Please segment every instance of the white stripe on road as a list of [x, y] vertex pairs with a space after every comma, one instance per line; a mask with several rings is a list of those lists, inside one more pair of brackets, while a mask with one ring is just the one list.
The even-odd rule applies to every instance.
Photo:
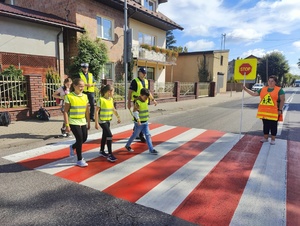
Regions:
[[123, 178], [127, 176], [145, 166], [152, 162], [158, 158], [170, 152], [202, 133], [207, 130], [199, 129], [191, 129], [174, 137], [154, 147], [160, 153], [156, 156], [152, 156], [140, 154], [129, 159], [115, 166], [93, 176], [80, 183], [80, 184], [88, 186], [98, 190], [103, 190], [117, 182]]
[[286, 159], [287, 151], [287, 141], [283, 140], [277, 139], [275, 145], [270, 145], [268, 142], [264, 143], [259, 154], [252, 170], [246, 186], [238, 206], [231, 221], [231, 225], [271, 225], [273, 226], [286, 225], [286, 180], [287, 164]]
[[[9, 160], [15, 162], [19, 162], [24, 160], [27, 159], [39, 156], [50, 153], [54, 151], [68, 147], [70, 144], [74, 143], [74, 139], [70, 139], [72, 140], [63, 141], [59, 142], [49, 145], [18, 153], [10, 155], [3, 157], [4, 159]], [[112, 129], [112, 134], [123, 132], [125, 131], [133, 128], [133, 124], [129, 124], [131, 125], [128, 125]], [[102, 131], [100, 130], [99, 129], [99, 133], [95, 133], [90, 135], [88, 135], [88, 139], [86, 142], [101, 138]]]
[[236, 134], [225, 134], [211, 145], [190, 161], [155, 187], [145, 195], [139, 199], [136, 203], [159, 210], [169, 214], [172, 214], [174, 211], [182, 202], [193, 190], [209, 173], [219, 162], [232, 148], [235, 144], [239, 141], [240, 135]]
[[[74, 166], [74, 165], [77, 161], [76, 157], [66, 157], [68, 158], [61, 159], [57, 161], [52, 162], [36, 168], [34, 168], [38, 170], [52, 175], [65, 170]], [[99, 147], [98, 147], [82, 153], [83, 156], [86, 161], [89, 161], [95, 158], [99, 157]], [[156, 135], [171, 129], [175, 127], [173, 126], [162, 126], [152, 130], [151, 131], [152, 136]], [[116, 142], [114, 142], [112, 146], [113, 150], [113, 151], [124, 147], [126, 143], [129, 138], [128, 136], [128, 139], [120, 140]], [[132, 124], [131, 127], [132, 129]]]

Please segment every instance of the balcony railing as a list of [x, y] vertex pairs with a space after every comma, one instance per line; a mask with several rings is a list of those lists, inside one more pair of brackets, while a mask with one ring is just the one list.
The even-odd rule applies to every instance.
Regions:
[[133, 57], [135, 58], [149, 60], [160, 62], [174, 62], [176, 61], [176, 57], [169, 56], [168, 57], [166, 53], [157, 52], [153, 50], [150, 50], [143, 48], [139, 45], [134, 45], [132, 48]]

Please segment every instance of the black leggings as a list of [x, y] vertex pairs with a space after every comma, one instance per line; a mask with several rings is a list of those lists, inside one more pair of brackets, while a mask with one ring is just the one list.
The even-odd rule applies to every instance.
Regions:
[[85, 125], [80, 126], [78, 125], [70, 125], [70, 128], [72, 132], [75, 137], [76, 141], [72, 146], [73, 149], [76, 149], [76, 152], [78, 161], [81, 160], [82, 160], [82, 145], [87, 139], [88, 134], [87, 130], [87, 126]]
[[264, 135], [269, 135], [270, 130], [271, 131], [271, 135], [274, 136], [276, 136], [277, 133], [278, 121], [270, 120], [266, 119], [262, 119], [263, 123], [263, 131]]
[[108, 152], [110, 154], [112, 154], [112, 134], [110, 128], [110, 122], [108, 121], [104, 123], [99, 123], [103, 131], [102, 136], [101, 142], [100, 151], [104, 151], [105, 144], [107, 144]]

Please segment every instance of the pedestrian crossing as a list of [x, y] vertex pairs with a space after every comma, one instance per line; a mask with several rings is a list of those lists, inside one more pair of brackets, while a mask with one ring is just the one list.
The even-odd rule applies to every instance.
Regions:
[[113, 137], [113, 151], [118, 160], [114, 163], [109, 162], [104, 158], [99, 156], [99, 149], [101, 133], [89, 135], [88, 141], [83, 145], [83, 156], [90, 166], [85, 168], [75, 167], [76, 157], [69, 157], [69, 146], [75, 140], [69, 140], [22, 152], [3, 157], [4, 159], [16, 162], [26, 167], [69, 180], [131, 202], [159, 210], [197, 224], [210, 225], [300, 225], [300, 196], [299, 192], [300, 180], [300, 168], [299, 164], [300, 156], [300, 142], [276, 139], [276, 146], [268, 143], [260, 143], [260, 137], [256, 136], [227, 133], [219, 131], [155, 124], [149, 124], [154, 148], [159, 151], [159, 155], [150, 155], [146, 143], [134, 142], [131, 147], [135, 152], [128, 152], [124, 147], [132, 132], [132, 124], [112, 129]]

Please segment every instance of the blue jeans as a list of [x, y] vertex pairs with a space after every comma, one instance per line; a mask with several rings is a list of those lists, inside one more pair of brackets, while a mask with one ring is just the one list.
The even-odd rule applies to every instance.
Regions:
[[151, 135], [149, 129], [148, 122], [143, 123], [140, 125], [139, 126], [137, 122], [134, 122], [135, 126], [134, 128], [135, 128], [133, 133], [126, 144], [126, 146], [130, 146], [133, 141], [140, 133], [142, 131], [145, 136], [146, 142], [150, 152], [151, 151], [153, 150], [152, 140], [151, 139]]

